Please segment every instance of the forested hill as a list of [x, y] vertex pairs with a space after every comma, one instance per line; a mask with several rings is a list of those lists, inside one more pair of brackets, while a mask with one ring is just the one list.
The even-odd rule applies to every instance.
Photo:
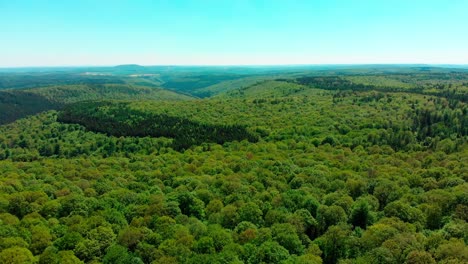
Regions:
[[[356, 67], [344, 73], [335, 68], [316, 72], [274, 72], [266, 78], [225, 81], [231, 85], [224, 90], [216, 83], [209, 86], [216, 96], [200, 99], [135, 84], [83, 84], [64, 87], [60, 85], [23, 90], [6, 91], [9, 105], [16, 105], [18, 110], [27, 109], [28, 104], [19, 104], [14, 96], [21, 94], [26, 102], [41, 102], [40, 107], [59, 102], [67, 104], [60, 111], [49, 110], [0, 126], [0, 263], [214, 263], [279, 264], [468, 263], [468, 108], [464, 97], [467, 91], [465, 74], [451, 70], [413, 69], [403, 73], [397, 69]], [[168, 81], [161, 76], [150, 75], [138, 80], [147, 82]], [[170, 77], [179, 80], [202, 75], [197, 67], [196, 72]], [[117, 69], [127, 74], [142, 68], [128, 65]], [[197, 88], [190, 93], [200, 92], [203, 88]]]
[[449, 74], [437, 74], [421, 75], [417, 74], [398, 76], [400, 75], [388, 76], [337, 76], [315, 77], [301, 77], [291, 81], [292, 82], [317, 88], [329, 90], [375, 91], [388, 92], [403, 92], [439, 96], [464, 102], [468, 102], [468, 74], [464, 73], [453, 73]]
[[[353, 148], [359, 145], [368, 146], [386, 144], [395, 150], [434, 149], [441, 140], [453, 142], [455, 149], [464, 142], [468, 134], [468, 107], [463, 102], [449, 100], [439, 97], [429, 97], [400, 93], [362, 92], [351, 92], [325, 93], [319, 89], [305, 88], [301, 86], [272, 82], [268, 82], [261, 85], [268, 88], [253, 87], [261, 97], [230, 99], [210, 99], [190, 101], [155, 102], [147, 101], [120, 103], [90, 102], [72, 105], [59, 115], [59, 120], [83, 125], [93, 131], [102, 132], [117, 136], [164, 136], [174, 138], [186, 137], [181, 142], [194, 142], [189, 144], [183, 144], [184, 148], [207, 141], [221, 143], [226, 141], [247, 139], [256, 142], [252, 133], [260, 136], [265, 140], [275, 140], [275, 134], [286, 132], [295, 137], [305, 136], [315, 141], [315, 145], [328, 142], [334, 145], [340, 144]], [[331, 102], [318, 101], [314, 103], [313, 98], [322, 98], [331, 95]], [[283, 98], [276, 94], [287, 94]], [[219, 139], [215, 140], [218, 132]]]
[[356, 92], [377, 91], [383, 93], [411, 93], [442, 97], [454, 101], [468, 102], [468, 73], [462, 72], [451, 72], [453, 73], [395, 74], [382, 75], [378, 74], [373, 75], [361, 74], [329, 75], [314, 74], [295, 76], [286, 76], [286, 78], [280, 78], [261, 80], [239, 88], [233, 88], [217, 94], [221, 97], [247, 98], [274, 97], [279, 97], [291, 95], [301, 92], [308, 88], [315, 88], [332, 91], [349, 91]]
[[2, 72], [0, 69], [0, 90], [5, 89], [23, 89], [43, 87], [58, 85], [96, 84], [103, 84], [107, 83], [118, 84], [123, 84], [124, 82], [122, 79], [104, 74], [89, 75], [85, 74], [79, 74], [67, 71], [62, 71], [50, 69], [45, 72]]
[[188, 100], [193, 99], [193, 97], [167, 90], [158, 88], [125, 84], [84, 84], [80, 85], [63, 85], [21, 90], [6, 90], [0, 91], [0, 109], [2, 114], [0, 116], [0, 124], [8, 123], [23, 117], [41, 112], [46, 110], [59, 109], [66, 104], [83, 101], [108, 99], [129, 100], [129, 99], [136, 100]]
[[45, 97], [29, 91], [0, 91], [0, 125], [7, 123], [12, 122], [18, 119], [26, 116], [36, 114], [48, 110], [54, 109], [58, 109], [64, 104], [54, 101], [50, 100]]
[[188, 100], [193, 99], [193, 97], [172, 91], [159, 88], [126, 84], [95, 84], [91, 85], [81, 85], [59, 86], [54, 86], [42, 88], [38, 88], [27, 90], [33, 93], [43, 96], [53, 101], [65, 104], [83, 101], [114, 99], [119, 100]]

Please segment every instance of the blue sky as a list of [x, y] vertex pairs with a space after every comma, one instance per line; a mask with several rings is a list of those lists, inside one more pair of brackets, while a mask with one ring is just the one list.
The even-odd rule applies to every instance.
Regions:
[[133, 63], [145, 65], [211, 65], [318, 64], [415, 63], [468, 64], [468, 0], [251, 0], [147, 0], [0, 0], [0, 67], [35, 66], [108, 65]]

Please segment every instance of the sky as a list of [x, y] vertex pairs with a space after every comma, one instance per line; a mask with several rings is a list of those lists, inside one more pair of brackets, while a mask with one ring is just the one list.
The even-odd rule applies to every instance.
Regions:
[[3, 0], [0, 0], [0, 67], [59, 66], [97, 66], [127, 64], [154, 65], [271, 65], [290, 64], [403, 64], [407, 63], [446, 64], [468, 64], [468, 0]]

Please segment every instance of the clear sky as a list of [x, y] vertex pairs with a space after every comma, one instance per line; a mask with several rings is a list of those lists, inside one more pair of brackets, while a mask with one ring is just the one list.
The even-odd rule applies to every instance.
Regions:
[[27, 66], [114, 65], [118, 64], [165, 65], [219, 65], [234, 64], [238, 65], [289, 64], [419, 63], [468, 64], [468, 0], [230, 0], [26, 0], [0, 0], [0, 67]]

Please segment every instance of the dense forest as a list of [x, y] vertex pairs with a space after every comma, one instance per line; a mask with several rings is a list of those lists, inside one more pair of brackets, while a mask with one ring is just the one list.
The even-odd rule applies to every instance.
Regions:
[[144, 136], [173, 138], [172, 148], [176, 150], [183, 150], [188, 148], [193, 145], [199, 145], [203, 143], [215, 143], [222, 144], [226, 142], [235, 140], [239, 141], [246, 140], [250, 142], [258, 142], [257, 137], [239, 125], [211, 124], [195, 122], [185, 118], [158, 113], [144, 112], [130, 108], [127, 103], [99, 102], [89, 102], [69, 106], [62, 111], [58, 117], [58, 122], [80, 124], [91, 130], [104, 133], [115, 136], [123, 136], [146, 137]]
[[39, 113], [47, 110], [56, 109], [60, 109], [62, 105], [61, 103], [52, 101], [40, 95], [27, 91], [14, 91], [9, 90], [5, 91], [0, 91], [0, 125], [6, 123], [12, 122], [20, 118]]
[[0, 117], [0, 124], [8, 123], [21, 118], [48, 110], [57, 110], [62, 109], [65, 105], [78, 102], [93, 100], [113, 99], [116, 100], [140, 100], [144, 99], [161, 100], [186, 100], [193, 99], [193, 97], [186, 95], [163, 89], [144, 86], [115, 84], [89, 84], [87, 85], [63, 85], [21, 90], [11, 89], [0, 91], [0, 110], [4, 113]]
[[[461, 69], [360, 67], [345, 69], [233, 69], [231, 75], [219, 70], [183, 68], [174, 73], [164, 68], [149, 68], [126, 65], [112, 70], [119, 71], [118, 83], [77, 84], [55, 83], [42, 87], [4, 90], [0, 94], [1, 120], [9, 121], [0, 126], [0, 263], [280, 263], [284, 264], [445, 263], [468, 263], [468, 117], [467, 113], [468, 73]], [[151, 74], [137, 81], [125, 75]], [[4, 115], [10, 110], [25, 112], [14, 117]], [[103, 68], [94, 70], [100, 73], [111, 69]]]

